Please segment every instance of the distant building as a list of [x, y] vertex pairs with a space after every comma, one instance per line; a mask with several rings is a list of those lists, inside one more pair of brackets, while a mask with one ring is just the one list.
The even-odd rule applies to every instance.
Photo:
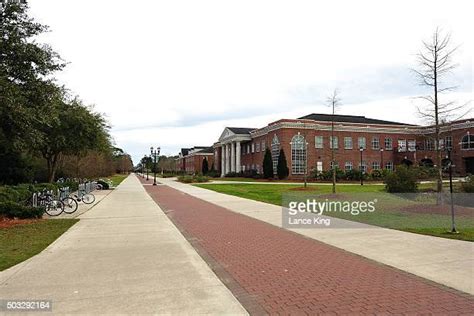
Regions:
[[197, 146], [192, 148], [182, 148], [176, 161], [176, 169], [179, 171], [184, 172], [188, 174], [196, 174], [201, 172], [204, 159], [207, 159], [209, 170], [214, 163], [214, 151], [213, 147], [205, 146]]
[[[273, 122], [262, 128], [252, 128], [228, 127], [224, 129], [218, 141], [213, 145], [215, 168], [224, 176], [230, 172], [253, 170], [261, 174], [264, 153], [267, 148], [271, 151], [275, 174], [280, 149], [284, 149], [290, 172], [289, 179], [301, 179], [306, 172], [310, 174], [311, 170], [322, 171], [331, 169], [331, 123], [333, 116], [324, 114], [310, 114], [297, 119], [283, 119]], [[334, 138], [335, 158], [337, 166], [342, 170], [359, 169], [369, 172], [383, 168], [393, 170], [395, 166], [400, 164], [433, 166], [436, 162], [436, 145], [434, 139], [434, 128], [430, 126], [421, 126], [349, 115], [334, 115]], [[474, 119], [466, 119], [447, 124], [442, 127], [442, 139], [439, 145], [443, 150], [443, 157], [446, 157], [446, 149], [450, 148], [452, 159], [455, 165], [455, 173], [459, 175], [474, 174]], [[362, 148], [362, 163], [360, 157], [360, 148]]]

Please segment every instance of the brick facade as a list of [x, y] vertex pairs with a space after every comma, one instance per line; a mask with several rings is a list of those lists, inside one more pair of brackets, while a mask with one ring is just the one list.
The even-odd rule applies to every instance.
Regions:
[[179, 156], [176, 160], [176, 169], [179, 171], [184, 172], [188, 174], [197, 174], [202, 172], [202, 167], [204, 159], [207, 159], [209, 168], [209, 171], [214, 163], [214, 149], [211, 147], [202, 147], [187, 148], [183, 148], [180, 153]]
[[[336, 116], [334, 127], [334, 135], [337, 140], [337, 148], [335, 152], [335, 159], [340, 169], [360, 169], [361, 156], [359, 139], [365, 139], [365, 147], [362, 153], [362, 166], [367, 172], [384, 167], [390, 169], [397, 165], [404, 163], [436, 165], [436, 152], [433, 139], [434, 131], [432, 127], [393, 123], [383, 121], [384, 124], [368, 123], [337, 122]], [[302, 119], [291, 120], [285, 119], [271, 123], [263, 128], [251, 130], [248, 134], [248, 140], [243, 140], [241, 134], [233, 146], [240, 145], [240, 171], [255, 170], [261, 174], [264, 153], [266, 148], [272, 149], [272, 140], [278, 139], [280, 145], [273, 148], [280, 148], [284, 150], [290, 172], [289, 179], [298, 179], [304, 177], [304, 171], [296, 166], [292, 152], [292, 140], [304, 139], [307, 144], [307, 173], [310, 174], [313, 169], [324, 170], [330, 169], [331, 161], [330, 139], [331, 135], [331, 122]], [[442, 128], [442, 149], [447, 141], [452, 146], [451, 157], [455, 165], [454, 172], [458, 175], [465, 175], [469, 173], [474, 173], [474, 148], [466, 149], [461, 149], [461, 139], [467, 135], [474, 135], [474, 120], [464, 120], [452, 123]], [[227, 143], [232, 140], [232, 133], [227, 132], [225, 137], [221, 136], [220, 141], [214, 144], [216, 162], [226, 161], [222, 157], [223, 140]], [[322, 141], [322, 148], [316, 144], [316, 137]], [[222, 163], [216, 163], [216, 169], [222, 171]], [[443, 149], [442, 158], [446, 158], [447, 152]], [[293, 152], [296, 156], [298, 151]]]

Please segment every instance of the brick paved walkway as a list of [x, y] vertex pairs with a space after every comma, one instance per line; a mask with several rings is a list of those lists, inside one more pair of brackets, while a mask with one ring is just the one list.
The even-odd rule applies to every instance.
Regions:
[[474, 314], [474, 299], [468, 295], [333, 247], [228, 210], [188, 195], [164, 185], [145, 187], [148, 192], [200, 252], [223, 281], [250, 312], [258, 312], [259, 306], [269, 313], [335, 313], [339, 314], [356, 313], [373, 313], [418, 314], [423, 313], [446, 314]]

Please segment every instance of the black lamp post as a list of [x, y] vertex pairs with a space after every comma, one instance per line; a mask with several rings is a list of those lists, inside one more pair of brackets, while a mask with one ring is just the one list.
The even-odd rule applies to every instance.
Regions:
[[363, 154], [364, 148], [362, 147], [360, 147], [360, 177], [360, 185], [361, 185], [365, 184], [363, 182], [364, 171], [363, 170]]
[[451, 149], [447, 147], [447, 154], [448, 152], [447, 159], [447, 165], [449, 176], [450, 196], [451, 216], [451, 233], [458, 233], [455, 223], [454, 204], [453, 189], [452, 172], [452, 168], [455, 166], [452, 164], [451, 155]]
[[158, 155], [159, 157], [160, 151], [160, 147], [157, 147], [155, 150], [152, 146], [151, 148], [150, 146], [151, 156], [153, 160], [153, 166], [154, 180], [153, 185], [155, 186], [157, 185], [156, 180], [157, 161], [157, 159]]
[[384, 168], [383, 154], [384, 150], [382, 147], [380, 150], [380, 155], [381, 167], [380, 165], [382, 172]]
[[146, 154], [145, 156], [145, 164], [146, 174], [146, 178], [147, 182], [149, 180], [149, 176], [148, 163], [148, 158]]

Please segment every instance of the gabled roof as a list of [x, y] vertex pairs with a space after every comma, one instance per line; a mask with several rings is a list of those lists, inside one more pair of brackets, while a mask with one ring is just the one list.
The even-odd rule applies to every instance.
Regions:
[[181, 148], [181, 155], [184, 156], [188, 155], [188, 154], [190, 150], [190, 148]]
[[213, 155], [214, 151], [214, 149], [211, 145], [211, 147], [208, 147], [203, 149], [198, 152], [200, 153], [212, 153]]
[[364, 116], [342, 115], [321, 114], [317, 114], [313, 113], [299, 118], [300, 119], [306, 119], [310, 120], [319, 121], [330, 122], [334, 120], [334, 122], [351, 123], [371, 124], [394, 125], [400, 125], [413, 126], [415, 125], [403, 123], [383, 120], [367, 118]]
[[237, 134], [250, 134], [251, 131], [255, 130], [255, 128], [251, 128], [233, 127], [228, 127], [226, 128], [230, 130], [234, 133]]

